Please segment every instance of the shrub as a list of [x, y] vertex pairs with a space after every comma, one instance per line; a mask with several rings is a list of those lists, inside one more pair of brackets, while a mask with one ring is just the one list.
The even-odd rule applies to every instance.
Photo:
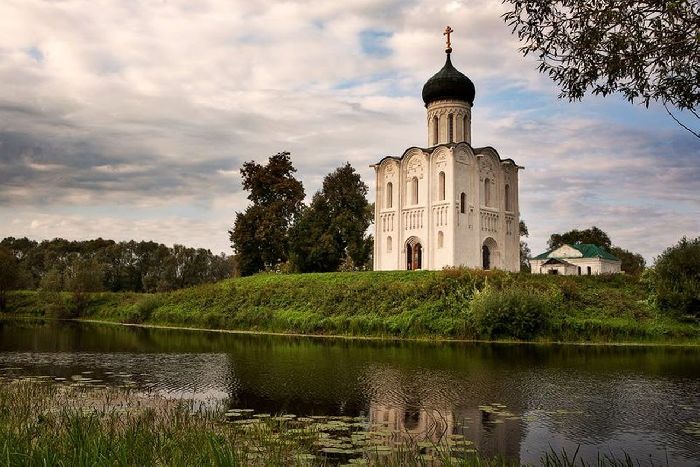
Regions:
[[129, 310], [127, 312], [124, 318], [124, 322], [132, 324], [139, 324], [148, 321], [151, 317], [153, 313], [161, 304], [160, 299], [156, 296], [151, 295], [139, 301]]
[[668, 248], [656, 259], [652, 279], [658, 305], [662, 310], [691, 316], [696, 319], [700, 318], [700, 237], [690, 240], [684, 237], [677, 244]]
[[470, 305], [472, 321], [476, 330], [480, 337], [486, 338], [513, 337], [519, 339], [531, 339], [540, 334], [548, 327], [550, 316], [550, 307], [548, 303], [551, 299], [540, 293], [530, 290], [515, 288], [496, 290], [490, 287], [485, 287], [482, 291], [475, 293]]

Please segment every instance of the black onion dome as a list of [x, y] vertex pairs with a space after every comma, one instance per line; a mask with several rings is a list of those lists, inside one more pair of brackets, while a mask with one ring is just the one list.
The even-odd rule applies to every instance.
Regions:
[[465, 101], [472, 105], [475, 97], [475, 87], [472, 81], [452, 65], [449, 52], [447, 52], [447, 57], [446, 62], [442, 69], [429, 79], [425, 84], [422, 91], [422, 97], [426, 106], [432, 102], [439, 100], [458, 100]]

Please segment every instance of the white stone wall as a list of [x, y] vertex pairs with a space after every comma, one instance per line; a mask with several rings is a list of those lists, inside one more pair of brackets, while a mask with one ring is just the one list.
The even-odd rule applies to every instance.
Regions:
[[[461, 142], [465, 141], [471, 144], [471, 107], [467, 102], [450, 100], [442, 100], [433, 102], [427, 106], [428, 145], [432, 147], [441, 144], [453, 142]], [[451, 115], [452, 117], [452, 138], [450, 141], [449, 121]], [[437, 118], [437, 134], [435, 125]]]
[[[621, 273], [621, 262], [617, 261], [599, 258], [585, 258], [580, 257], [576, 258], [567, 258], [564, 260], [574, 266], [573, 268], [567, 268], [565, 272], [560, 271], [560, 274], [573, 275], [588, 275], [588, 269], [590, 266], [590, 275], [610, 274]], [[549, 270], [556, 266], [543, 264], [548, 260], [531, 260], [531, 272], [537, 274], [547, 274]], [[578, 250], [572, 249], [580, 256]]]
[[[407, 269], [406, 246], [407, 242], [420, 242], [423, 252], [421, 269], [440, 269], [450, 266], [482, 267], [482, 245], [487, 244], [491, 249], [491, 268], [519, 271], [519, 217], [517, 191], [518, 168], [510, 161], [501, 161], [495, 150], [486, 147], [475, 152], [468, 144], [462, 143], [452, 147], [441, 145], [430, 151], [412, 147], [400, 158], [387, 158], [375, 166], [376, 175], [375, 230], [375, 270]], [[506, 205], [504, 189], [506, 182], [510, 187], [510, 211], [505, 210]], [[444, 200], [440, 193], [440, 172], [445, 173]], [[416, 204], [413, 194], [414, 178], [418, 180], [418, 199]], [[490, 200], [486, 205], [485, 182], [489, 179]], [[387, 203], [389, 182], [392, 186], [391, 207]], [[461, 212], [461, 193], [465, 194], [465, 213]]]

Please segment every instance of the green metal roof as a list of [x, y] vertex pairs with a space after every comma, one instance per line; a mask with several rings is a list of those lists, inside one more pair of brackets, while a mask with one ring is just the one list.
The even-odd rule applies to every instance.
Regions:
[[[594, 258], [598, 257], [604, 259], [616, 261], [620, 261], [619, 259], [601, 247], [594, 244], [589, 244], [578, 243], [574, 244], [565, 244], [581, 252], [583, 258]], [[557, 249], [551, 250], [532, 258], [536, 260], [547, 259], [549, 254]]]

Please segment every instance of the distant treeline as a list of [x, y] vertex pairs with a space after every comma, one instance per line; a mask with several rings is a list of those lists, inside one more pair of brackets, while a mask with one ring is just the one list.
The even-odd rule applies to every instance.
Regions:
[[[86, 241], [70, 241], [60, 238], [38, 242], [25, 238], [7, 237], [0, 242], [0, 250], [4, 250], [5, 259], [2, 264], [13, 271], [13, 289], [26, 289], [72, 290], [78, 288], [94, 291], [123, 291], [146, 292], [167, 291], [219, 280], [233, 276], [235, 270], [233, 257], [223, 254], [217, 255], [206, 249], [175, 245], [171, 248], [153, 241], [139, 241], [117, 242], [100, 238]], [[6, 264], [8, 253], [13, 264]]]

